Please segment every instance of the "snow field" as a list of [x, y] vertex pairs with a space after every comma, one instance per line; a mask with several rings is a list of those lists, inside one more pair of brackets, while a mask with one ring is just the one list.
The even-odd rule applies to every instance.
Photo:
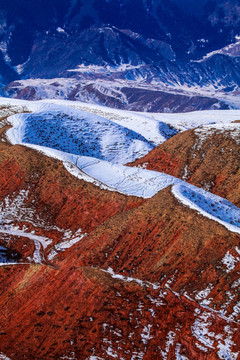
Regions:
[[[168, 186], [173, 185], [172, 192], [177, 199], [185, 205], [224, 226], [230, 231], [240, 233], [240, 209], [223, 199], [169, 175], [144, 169], [124, 166], [125, 162], [133, 160], [142, 153], [149, 152], [153, 145], [136, 132], [97, 115], [60, 105], [45, 103], [33, 114], [12, 115], [8, 120], [14, 125], [7, 133], [9, 140], [14, 144], [20, 143], [41, 151], [47, 155], [61, 160], [72, 174], [78, 177], [110, 190], [115, 190], [125, 194], [149, 198]], [[216, 111], [215, 122], [215, 128], [235, 128], [237, 124], [229, 124], [238, 115], [240, 111], [231, 111], [227, 113], [220, 111]], [[201, 116], [203, 111], [192, 115], [192, 121], [188, 126], [199, 124], [205, 124], [213, 121], [213, 112], [206, 111], [204, 120]], [[132, 128], [137, 128], [133, 117]], [[180, 114], [178, 120], [181, 125], [181, 116], [186, 116]], [[128, 117], [124, 120], [126, 124], [130, 121]], [[226, 127], [222, 121], [229, 122]], [[113, 110], [107, 109], [108, 114]], [[95, 105], [94, 110], [99, 109]], [[166, 136], [170, 136], [169, 132]]]

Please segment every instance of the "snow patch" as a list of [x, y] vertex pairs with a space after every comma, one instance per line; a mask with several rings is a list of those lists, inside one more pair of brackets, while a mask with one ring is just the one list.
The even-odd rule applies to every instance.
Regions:
[[222, 260], [222, 262], [226, 267], [226, 272], [228, 273], [232, 271], [235, 267], [236, 265], [240, 260], [240, 258], [239, 257], [235, 257], [228, 251], [225, 255]]
[[77, 155], [88, 156], [109, 161], [113, 163], [124, 163], [133, 161], [138, 157], [142, 157], [155, 147], [146, 139], [141, 135], [131, 130], [99, 116], [78, 110], [75, 110], [68, 107], [50, 105], [38, 112], [30, 114], [18, 114], [8, 118], [14, 127], [9, 130], [7, 134], [12, 143], [33, 144], [47, 147]]
[[0, 353], [0, 360], [11, 360], [11, 359], [2, 353]]
[[121, 275], [120, 274], [116, 274], [110, 266], [107, 270], [99, 269], [103, 272], [110, 274], [113, 279], [118, 279], [125, 282], [135, 282], [142, 287], [150, 287], [150, 286], [155, 290], [160, 288], [161, 287], [157, 284], [151, 283], [147, 281], [145, 281], [138, 279]]

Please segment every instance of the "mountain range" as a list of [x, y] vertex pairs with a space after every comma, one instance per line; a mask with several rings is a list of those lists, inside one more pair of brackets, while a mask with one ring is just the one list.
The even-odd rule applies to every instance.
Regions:
[[[30, 99], [44, 98], [39, 88], [44, 83], [39, 80], [38, 85], [29, 83], [29, 79], [64, 79], [69, 95], [60, 93], [54, 84], [52, 92], [45, 90], [45, 96], [77, 99], [96, 102], [122, 108], [131, 108], [129, 97], [124, 105], [121, 80], [128, 82], [127, 86], [135, 95], [134, 88], [143, 88], [155, 91], [159, 87], [173, 99], [173, 92], [179, 91], [179, 86], [185, 86], [188, 92], [186, 103], [192, 102], [192, 92], [200, 98], [199, 109], [212, 108], [201, 97], [217, 98], [219, 91], [231, 107], [237, 104], [228, 100], [228, 94], [237, 95], [239, 90], [239, 44], [240, 24], [239, 19], [240, 5], [237, 0], [203, 1], [198, 5], [193, 1], [161, 0], [149, 1], [124, 0], [58, 1], [52, 0], [48, 2], [38, 0], [33, 3], [25, 0], [15, 0], [10, 3], [5, 1], [0, 1], [0, 44], [1, 56], [0, 71], [3, 87], [2, 93], [11, 96]], [[123, 99], [119, 99], [115, 92], [111, 92], [112, 102], [104, 92], [99, 95], [92, 85], [101, 81], [109, 91], [117, 87]], [[145, 93], [142, 105], [141, 99], [137, 99], [140, 109], [145, 110], [149, 93]], [[169, 111], [179, 111], [169, 103]], [[161, 98], [160, 94], [155, 94], [151, 100], [154, 102], [156, 97]], [[164, 108], [159, 105], [156, 109], [161, 112]], [[192, 110], [188, 103], [185, 111]], [[68, 82], [70, 78], [72, 82], [70, 90]], [[218, 102], [214, 101], [221, 108], [225, 108]], [[151, 105], [149, 110], [156, 110]], [[202, 88], [206, 93], [201, 94]]]

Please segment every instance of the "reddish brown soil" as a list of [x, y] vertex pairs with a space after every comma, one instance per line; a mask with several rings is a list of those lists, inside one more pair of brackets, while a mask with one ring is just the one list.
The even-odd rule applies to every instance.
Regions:
[[[172, 277], [171, 287], [178, 292], [186, 291], [193, 296], [197, 291], [206, 288], [210, 282], [222, 298], [226, 290], [238, 277], [238, 271], [234, 270], [229, 278], [221, 261], [228, 250], [232, 253], [232, 249], [240, 244], [240, 235], [230, 232], [217, 222], [210, 220], [184, 206], [175, 199], [169, 188], [160, 192], [138, 208], [116, 216], [110, 219], [99, 227], [64, 254], [65, 259], [73, 258], [84, 263], [85, 266], [98, 266], [105, 269], [112, 266], [116, 273], [164, 284]], [[236, 258], [239, 255], [233, 252]], [[222, 302], [218, 299], [220, 307]]]
[[69, 174], [62, 164], [56, 160], [48, 158], [31, 149], [20, 146], [8, 147], [0, 152], [0, 199], [2, 200], [8, 195], [19, 192], [21, 189], [29, 190], [29, 196], [28, 203], [31, 204], [35, 199], [35, 207], [41, 215], [47, 214], [48, 218], [58, 226], [64, 227], [69, 229], [76, 230], [80, 227], [85, 231], [90, 231], [111, 216], [119, 212], [135, 207], [142, 203], [141, 199], [133, 197], [127, 197], [118, 193], [102, 190], [91, 184], [77, 179], [73, 176]]
[[[236, 345], [232, 347], [232, 351], [238, 351], [240, 329], [237, 323], [228, 323], [226, 319], [202, 306], [193, 299], [198, 291], [203, 290], [211, 283], [213, 288], [208, 297], [213, 298], [210, 307], [219, 310], [223, 304], [227, 302], [227, 291], [232, 291], [236, 298], [226, 308], [227, 316], [232, 313], [238, 297], [237, 290], [233, 291], [232, 284], [239, 278], [240, 264], [230, 273], [226, 272], [221, 260], [225, 253], [240, 243], [240, 236], [230, 233], [223, 227], [201, 216], [178, 203], [171, 194], [170, 189], [166, 189], [137, 208], [115, 216], [98, 227], [80, 242], [62, 254], [55, 263], [56, 269], [37, 265], [8, 267], [0, 269], [2, 289], [5, 289], [0, 296], [1, 312], [0, 316], [1, 328], [1, 350], [12, 359], [62, 359], [66, 356], [82, 360], [93, 354], [105, 359], [112, 359], [107, 353], [109, 345], [119, 358], [131, 359], [135, 352], [144, 354], [144, 359], [164, 359], [161, 351], [165, 351], [170, 331], [174, 331], [175, 338], [166, 355], [167, 360], [174, 359], [176, 348], [180, 347], [180, 353], [190, 359], [217, 359], [217, 339], [213, 338], [215, 349], [207, 348], [207, 354], [195, 344], [201, 344], [192, 333], [198, 316], [207, 316], [209, 324], [208, 331], [224, 335], [224, 328], [229, 324], [234, 331], [232, 339]], [[155, 289], [148, 283], [142, 286], [135, 282], [126, 282], [113, 278], [99, 269], [108, 269], [109, 265], [117, 273], [153, 282], [159, 283], [160, 289]], [[145, 343], [142, 336], [145, 327], [150, 326], [152, 338]], [[185, 292], [192, 297], [192, 301], [185, 296]]]
[[[193, 360], [214, 360], [218, 358], [215, 350], [208, 348], [207, 354], [196, 346], [196, 340], [191, 331], [197, 318], [196, 311], [209, 317], [210, 323], [207, 331], [224, 334], [225, 320], [183, 296], [178, 296], [168, 289], [160, 290], [155, 290], [150, 286], [142, 287], [133, 282], [127, 283], [120, 280], [114, 280], [108, 275], [99, 270], [82, 267], [76, 262], [69, 267], [69, 263], [57, 271], [43, 266], [23, 266], [1, 269], [0, 273], [2, 288], [8, 289], [7, 298], [5, 292], [0, 295], [1, 312], [0, 316], [1, 322], [1, 350], [12, 359], [86, 359], [93, 354], [105, 359], [113, 359], [106, 350], [113, 349], [116, 358], [131, 359], [134, 354], [142, 354], [144, 359], [174, 359], [176, 348], [180, 348], [180, 353]], [[235, 332], [232, 340], [237, 344], [239, 340], [239, 325], [234, 324]], [[143, 341], [144, 328], [150, 326], [151, 339]], [[171, 330], [175, 334], [171, 345], [163, 358]], [[238, 351], [237, 346], [233, 346], [232, 350]], [[214, 340], [215, 347], [218, 340]]]

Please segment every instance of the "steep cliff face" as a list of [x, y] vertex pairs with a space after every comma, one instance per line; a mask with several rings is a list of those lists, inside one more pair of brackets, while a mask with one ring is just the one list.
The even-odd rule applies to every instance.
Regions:
[[170, 139], [163, 144], [156, 148], [142, 159], [136, 161], [133, 165], [142, 166], [144, 163], [147, 169], [155, 170], [169, 174], [183, 179], [195, 185], [203, 188], [227, 199], [239, 206], [240, 202], [239, 193], [240, 195], [240, 172], [239, 167], [240, 145], [239, 141], [240, 137], [238, 122], [232, 124], [217, 126], [212, 125], [200, 127], [199, 129], [190, 130], [179, 134]]

